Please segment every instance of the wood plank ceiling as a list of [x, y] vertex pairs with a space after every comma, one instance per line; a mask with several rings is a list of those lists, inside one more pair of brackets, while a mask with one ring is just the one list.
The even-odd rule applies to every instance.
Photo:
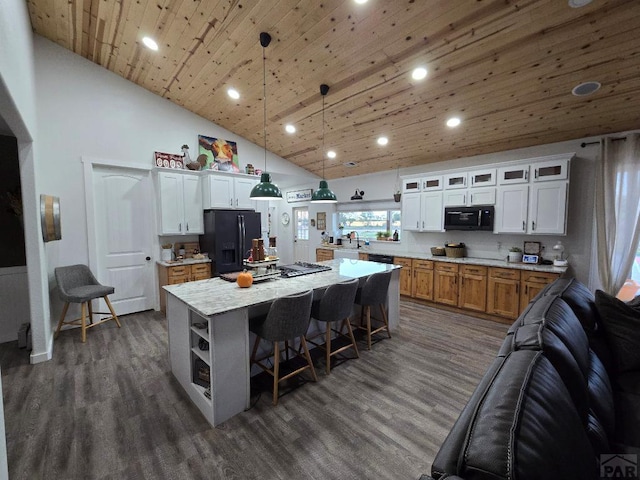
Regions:
[[[259, 145], [263, 145], [262, 60], [259, 32], [267, 31], [274, 39], [266, 50], [267, 68], [268, 149], [315, 174], [322, 175], [322, 103], [318, 85], [326, 82], [331, 88], [326, 98], [326, 148], [337, 151], [336, 159], [325, 159], [326, 178], [330, 179], [542, 144], [640, 128], [640, 109], [633, 107], [640, 94], [640, 3], [636, 0], [597, 0], [582, 8], [571, 8], [565, 0], [372, 0], [362, 5], [345, 0], [28, 0], [33, 31], [137, 84]], [[601, 81], [602, 89], [588, 97], [571, 96], [571, 88], [584, 81]], [[411, 80], [411, 70], [424, 65], [429, 73], [423, 81]], [[155, 38], [160, 47], [156, 53], [144, 47], [141, 40], [146, 35]], [[445, 120], [456, 114], [463, 122], [455, 130], [445, 126]], [[225, 94], [228, 87], [237, 88], [242, 98], [234, 101]], [[380, 148], [375, 139], [386, 134], [390, 144]], [[287, 122], [298, 127], [293, 136], [283, 131]], [[354, 168], [343, 165], [351, 161], [358, 163]]]

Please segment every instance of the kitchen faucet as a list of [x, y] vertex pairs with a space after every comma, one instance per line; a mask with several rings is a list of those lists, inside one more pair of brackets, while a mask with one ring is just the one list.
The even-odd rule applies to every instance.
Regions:
[[353, 234], [355, 234], [356, 240], [356, 247], [357, 249], [361, 248], [360, 244], [359, 243], [359, 236], [357, 232], [356, 231], [352, 231], [350, 235], [349, 234], [350, 244], [352, 239]]

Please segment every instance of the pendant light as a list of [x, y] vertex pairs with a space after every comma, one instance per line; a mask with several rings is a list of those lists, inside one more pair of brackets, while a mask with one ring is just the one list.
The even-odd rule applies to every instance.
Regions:
[[325, 121], [324, 117], [325, 111], [325, 97], [329, 90], [329, 86], [323, 83], [320, 87], [320, 92], [322, 96], [322, 154], [323, 178], [319, 184], [319, 189], [315, 191], [312, 196], [311, 203], [337, 203], [337, 196], [328, 188], [328, 184], [325, 178], [325, 159], [324, 161], [325, 153]]
[[266, 65], [265, 48], [268, 47], [271, 41], [271, 36], [265, 32], [260, 32], [260, 43], [262, 47], [263, 55], [263, 125], [264, 145], [265, 169], [261, 175], [260, 181], [251, 191], [250, 198], [254, 200], [278, 200], [283, 198], [280, 190], [275, 184], [271, 183], [271, 175], [266, 171], [267, 155], [267, 142], [266, 125], [267, 121], [266, 94]]

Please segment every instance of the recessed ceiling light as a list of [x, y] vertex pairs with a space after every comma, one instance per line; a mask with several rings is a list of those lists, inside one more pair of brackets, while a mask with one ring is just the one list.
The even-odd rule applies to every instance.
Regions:
[[380, 137], [377, 139], [377, 143], [382, 146], [387, 145], [388, 143], [388, 138], [383, 136], [384, 137]]
[[294, 125], [288, 124], [285, 127], [286, 132], [292, 134], [296, 132], [296, 128]]
[[327, 152], [327, 157], [333, 159], [334, 157], [335, 159], [337, 155], [335, 151], [331, 150]]
[[148, 37], [143, 37], [142, 42], [143, 40], [144, 45], [148, 47], [150, 49], [156, 51], [158, 50], [158, 45], [152, 38]]
[[412, 74], [412, 78], [415, 80], [420, 80], [424, 79], [427, 75], [427, 69], [423, 67], [418, 67], [413, 70]]
[[575, 96], [585, 96], [594, 93], [601, 88], [601, 83], [594, 81], [585, 82], [580, 84], [576, 86], [572, 89], [572, 94]]
[[449, 127], [457, 127], [461, 122], [460, 118], [456, 117], [452, 117], [447, 120], [446, 125]]
[[573, 8], [580, 8], [587, 5], [593, 1], [594, 0], [568, 0], [568, 5]]
[[236, 100], [240, 98], [240, 95], [238, 91], [232, 88], [229, 88], [227, 91], [228, 96], [231, 98]]
[[367, 2], [369, 0], [354, 0], [355, 2], [359, 4], [363, 4]]

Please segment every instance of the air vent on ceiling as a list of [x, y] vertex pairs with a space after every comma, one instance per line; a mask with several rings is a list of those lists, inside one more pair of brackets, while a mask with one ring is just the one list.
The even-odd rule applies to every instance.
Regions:
[[584, 96], [589, 95], [595, 92], [601, 88], [601, 83], [594, 81], [585, 82], [580, 84], [576, 86], [572, 89], [572, 94], [575, 96]]
[[349, 167], [354, 167], [358, 164], [356, 162], [350, 161], [351, 162], [347, 162], [343, 164], [344, 166]]

